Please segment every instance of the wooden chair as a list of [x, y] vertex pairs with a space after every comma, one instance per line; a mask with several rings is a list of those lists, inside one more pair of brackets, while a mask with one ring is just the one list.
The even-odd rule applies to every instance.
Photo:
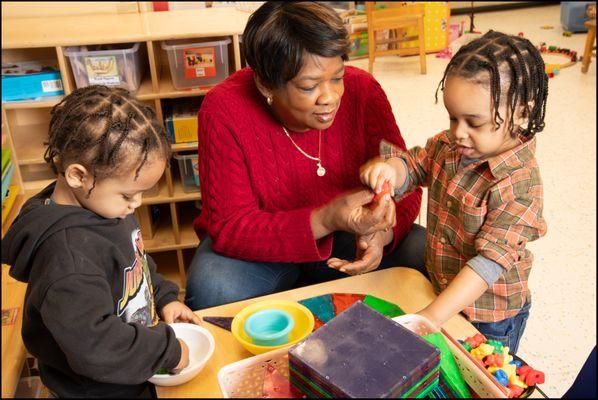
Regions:
[[[379, 9], [375, 9], [375, 3], [381, 2], [366, 2], [366, 12], [368, 27], [368, 44], [369, 60], [368, 71], [372, 73], [374, 61], [376, 56], [392, 55], [400, 55], [419, 54], [421, 74], [426, 74], [425, 43], [424, 32], [424, 4], [383, 3], [387, 8]], [[376, 40], [376, 31], [389, 30], [390, 32], [389, 39]], [[415, 48], [400, 48], [399, 43], [404, 42], [408, 42], [418, 40], [418, 46]], [[411, 27], [417, 28], [417, 35], [411, 36], [407, 36], [403, 35], [404, 30]], [[388, 50], [376, 50], [377, 45], [389, 43]]]
[[592, 19], [583, 23], [588, 28], [588, 32], [586, 40], [585, 47], [582, 59], [582, 70], [581, 68], [582, 73], [587, 73], [591, 60], [592, 54], [595, 49], [594, 43], [596, 38], [596, 19]]

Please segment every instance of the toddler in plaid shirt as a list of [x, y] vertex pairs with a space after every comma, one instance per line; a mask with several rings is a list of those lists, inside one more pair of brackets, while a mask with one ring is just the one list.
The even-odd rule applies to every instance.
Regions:
[[381, 143], [381, 157], [369, 161], [360, 168], [360, 179], [379, 194], [385, 181], [391, 184], [395, 197], [400, 197], [419, 186], [428, 187], [427, 230], [425, 264], [438, 298], [418, 313], [439, 326], [460, 311], [488, 338], [501, 341], [515, 354], [525, 326], [531, 304], [531, 295], [527, 285], [533, 258], [525, 244], [546, 234], [546, 224], [542, 216], [543, 198], [542, 183], [535, 155], [536, 133], [543, 130], [548, 82], [540, 52], [527, 39], [490, 31], [481, 37], [463, 46], [450, 61], [439, 84], [450, 119], [450, 128], [428, 140], [426, 146], [403, 151], [387, 143]]

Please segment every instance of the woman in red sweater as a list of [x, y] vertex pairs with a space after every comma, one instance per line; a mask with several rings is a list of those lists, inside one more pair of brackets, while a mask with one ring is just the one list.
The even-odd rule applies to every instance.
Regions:
[[406, 149], [385, 93], [371, 75], [359, 69], [344, 65], [350, 48], [347, 31], [333, 8], [314, 2], [266, 2], [250, 17], [243, 35], [244, 54], [250, 67], [238, 71], [207, 94], [198, 115], [199, 168], [203, 207], [194, 225], [201, 242], [189, 269], [186, 287], [186, 304], [193, 309], [200, 309], [391, 266], [410, 266], [423, 271], [424, 228], [413, 223], [420, 210], [421, 188], [395, 204], [388, 195], [374, 207], [367, 207], [374, 194], [359, 183], [359, 167], [379, 152], [379, 143], [384, 139]]

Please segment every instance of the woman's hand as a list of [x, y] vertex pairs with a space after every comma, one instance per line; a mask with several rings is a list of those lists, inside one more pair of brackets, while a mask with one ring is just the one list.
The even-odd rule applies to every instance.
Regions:
[[162, 319], [165, 323], [182, 322], [187, 322], [196, 324], [201, 326], [201, 321], [199, 317], [192, 312], [191, 309], [184, 304], [178, 301], [174, 301], [169, 303], [162, 308], [161, 315]]
[[[383, 251], [384, 247], [387, 243], [388, 234], [384, 232], [376, 232], [370, 235], [360, 236], [357, 239], [357, 251], [355, 261], [351, 262], [347, 260], [343, 260], [338, 258], [330, 258], [327, 262], [328, 266], [336, 269], [351, 275], [357, 275], [374, 270], [379, 266], [383, 256]], [[389, 237], [392, 239], [392, 235]]]
[[320, 238], [335, 231], [343, 231], [353, 233], [362, 236], [369, 235], [377, 231], [389, 229], [396, 224], [396, 214], [395, 203], [389, 198], [385, 196], [379, 203], [372, 208], [368, 207], [364, 207], [372, 201], [374, 194], [371, 190], [362, 189], [338, 196], [326, 205], [316, 210], [312, 214], [312, 230], [316, 239]]

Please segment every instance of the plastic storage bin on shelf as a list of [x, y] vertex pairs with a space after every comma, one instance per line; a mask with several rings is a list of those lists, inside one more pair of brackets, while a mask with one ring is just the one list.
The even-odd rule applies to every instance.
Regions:
[[17, 101], [37, 98], [42, 97], [63, 95], [64, 93], [60, 72], [58, 70], [55, 60], [38, 61], [9, 63], [2, 63], [2, 102], [11, 101]]
[[573, 32], [587, 32], [587, 27], [585, 27], [584, 22], [588, 20], [587, 9], [589, 5], [596, 2], [589, 2], [563, 1], [561, 4], [561, 13], [560, 18], [563, 29]]
[[162, 42], [162, 48], [167, 51], [173, 86], [177, 90], [181, 90], [195, 88], [212, 86], [224, 80], [228, 75], [229, 69], [228, 50], [228, 46], [231, 42], [230, 38], [216, 41], [204, 42], [193, 41], [188, 39], [182, 39]]
[[175, 154], [173, 157], [178, 161], [178, 165], [181, 177], [181, 181], [183, 186], [183, 191], [188, 193], [200, 191], [199, 175], [198, 168], [198, 154], [191, 154], [185, 155], [179, 154]]
[[123, 88], [133, 92], [138, 90], [143, 73], [144, 65], [142, 61], [142, 54], [145, 48], [138, 43], [102, 45], [96, 46], [82, 46], [68, 47], [64, 52], [69, 58], [78, 88], [96, 84]]

